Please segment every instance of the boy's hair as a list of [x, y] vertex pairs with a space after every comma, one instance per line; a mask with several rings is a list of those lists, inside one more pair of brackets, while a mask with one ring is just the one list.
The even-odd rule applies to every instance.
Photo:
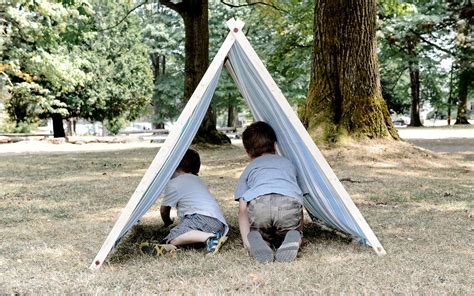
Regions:
[[276, 135], [272, 127], [263, 121], [258, 121], [260, 122], [255, 122], [246, 128], [242, 135], [242, 139], [244, 147], [247, 152], [251, 157], [255, 158], [260, 156], [266, 153], [275, 154], [275, 149]]
[[197, 176], [200, 169], [201, 162], [200, 161], [200, 157], [198, 152], [192, 149], [188, 149], [182, 159], [177, 168], [181, 170], [186, 173], [190, 173], [195, 175]]

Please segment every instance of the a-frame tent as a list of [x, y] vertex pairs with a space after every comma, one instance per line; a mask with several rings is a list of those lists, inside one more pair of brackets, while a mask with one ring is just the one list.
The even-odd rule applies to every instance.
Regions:
[[312, 217], [321, 220], [328, 226], [357, 238], [373, 248], [377, 254], [384, 255], [385, 251], [377, 238], [313, 141], [245, 36], [242, 32], [244, 23], [238, 20], [230, 19], [227, 23], [230, 31], [170, 133], [140, 182], [110, 233], [90, 266], [93, 270], [101, 266], [108, 255], [132, 226], [142, 217], [158, 198], [192, 141], [209, 106], [224, 64], [236, 83], [242, 95], [247, 102], [256, 120], [268, 122], [274, 129], [277, 136], [278, 153], [290, 159], [297, 167], [300, 185], [305, 193], [305, 208]]

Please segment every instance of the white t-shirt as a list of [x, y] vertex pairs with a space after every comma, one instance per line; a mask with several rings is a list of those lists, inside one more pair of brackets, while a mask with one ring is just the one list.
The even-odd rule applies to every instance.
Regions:
[[185, 173], [172, 178], [167, 184], [164, 190], [164, 197], [162, 202], [162, 206], [176, 207], [178, 216], [181, 220], [186, 215], [195, 214], [199, 214], [215, 218], [225, 224], [227, 233], [228, 227], [222, 212], [217, 201], [211, 193], [205, 183], [196, 175]]

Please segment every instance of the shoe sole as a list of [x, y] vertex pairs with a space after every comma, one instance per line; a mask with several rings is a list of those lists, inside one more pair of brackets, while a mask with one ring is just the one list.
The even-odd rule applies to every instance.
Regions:
[[146, 242], [140, 244], [139, 249], [140, 253], [145, 255], [156, 256], [169, 255], [173, 257], [176, 257], [177, 251], [178, 250], [175, 246], [171, 245], [163, 244], [158, 244]]
[[300, 231], [292, 230], [287, 233], [283, 242], [276, 252], [275, 257], [276, 261], [281, 262], [289, 262], [295, 259], [297, 255], [300, 246], [301, 236]]
[[222, 236], [224, 237], [219, 238], [218, 243], [215, 247], [216, 248], [212, 251], [208, 253], [213, 255], [218, 253], [222, 246], [227, 240], [229, 238], [226, 236]]
[[250, 231], [247, 237], [249, 242], [251, 255], [259, 262], [262, 263], [268, 263], [273, 261], [273, 251], [267, 244], [263, 239], [261, 235], [258, 231]]

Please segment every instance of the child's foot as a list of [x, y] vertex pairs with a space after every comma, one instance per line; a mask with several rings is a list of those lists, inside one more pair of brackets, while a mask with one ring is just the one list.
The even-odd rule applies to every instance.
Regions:
[[263, 239], [261, 235], [258, 231], [250, 231], [247, 237], [249, 242], [251, 255], [259, 262], [262, 263], [268, 263], [273, 261], [273, 251], [267, 244]]
[[295, 230], [290, 230], [292, 231], [288, 231], [283, 242], [276, 252], [275, 259], [280, 262], [289, 262], [293, 260], [297, 255], [300, 245], [301, 239], [301, 235], [299, 231]]
[[139, 250], [141, 254], [155, 256], [170, 255], [173, 257], [175, 257], [177, 253], [177, 247], [173, 245], [169, 244], [160, 244], [149, 242], [144, 242], [139, 246]]
[[206, 241], [206, 247], [209, 253], [210, 254], [214, 254], [218, 253], [223, 244], [226, 242], [227, 238], [227, 236], [222, 236], [222, 234], [218, 232], [217, 231], [214, 235], [209, 237]]

